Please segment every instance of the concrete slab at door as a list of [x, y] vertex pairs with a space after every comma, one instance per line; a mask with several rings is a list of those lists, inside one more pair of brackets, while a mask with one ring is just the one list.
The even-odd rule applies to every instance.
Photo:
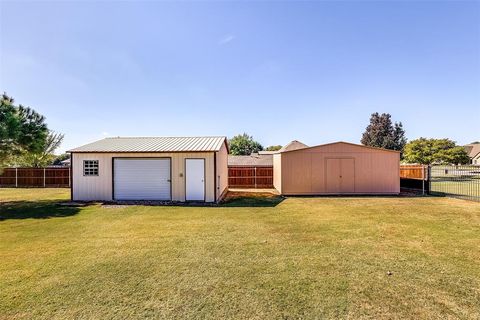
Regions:
[[205, 201], [205, 159], [186, 159], [186, 168], [185, 172], [186, 182], [186, 201]]

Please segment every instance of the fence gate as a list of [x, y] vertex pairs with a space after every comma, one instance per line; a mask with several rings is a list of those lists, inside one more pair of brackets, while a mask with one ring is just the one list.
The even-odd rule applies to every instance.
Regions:
[[480, 166], [474, 165], [447, 166], [443, 165], [434, 165], [430, 167], [430, 193], [433, 195], [439, 195], [455, 197], [469, 200], [480, 201]]
[[265, 167], [248, 167], [232, 166], [228, 168], [228, 180], [230, 188], [273, 188], [273, 166]]

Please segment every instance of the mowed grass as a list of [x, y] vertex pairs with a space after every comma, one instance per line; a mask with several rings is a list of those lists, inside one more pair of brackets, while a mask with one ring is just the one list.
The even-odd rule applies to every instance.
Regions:
[[345, 318], [356, 319], [445, 319], [449, 318], [480, 319], [480, 203], [444, 198], [361, 197], [355, 198], [288, 198], [284, 200], [239, 199], [219, 207], [103, 206], [99, 204], [79, 208], [59, 206], [55, 203], [69, 197], [67, 189], [0, 189], [0, 319], [116, 319], [139, 318], [214, 319], [299, 319]]

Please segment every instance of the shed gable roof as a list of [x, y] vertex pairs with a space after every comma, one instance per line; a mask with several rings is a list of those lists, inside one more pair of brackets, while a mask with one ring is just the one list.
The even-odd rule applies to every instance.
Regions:
[[298, 151], [302, 151], [311, 149], [315, 148], [326, 147], [336, 145], [342, 145], [342, 144], [350, 146], [359, 147], [357, 148], [371, 149], [384, 152], [389, 152], [400, 153], [400, 151], [393, 150], [368, 146], [357, 144], [347, 142], [339, 141], [340, 142], [336, 142], [318, 145], [316, 146], [308, 147], [300, 149], [284, 151], [281, 153], [285, 152], [289, 152], [287, 153]]
[[77, 148], [67, 151], [70, 152], [208, 152], [219, 151], [224, 143], [226, 144], [226, 137], [220, 136], [215, 137], [117, 137], [107, 138], [87, 144]]

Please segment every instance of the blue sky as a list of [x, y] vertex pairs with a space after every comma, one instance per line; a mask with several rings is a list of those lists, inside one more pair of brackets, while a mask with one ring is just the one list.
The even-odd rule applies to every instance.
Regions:
[[30, 106], [46, 116], [50, 128], [66, 135], [61, 151], [107, 136], [141, 136], [232, 135], [247, 131], [264, 145], [281, 144], [297, 139], [311, 145], [341, 140], [358, 143], [371, 113], [376, 111], [391, 113], [394, 120], [403, 122], [409, 140], [420, 137], [449, 137], [463, 144], [480, 138], [480, 2], [243, 2], [5, 2], [0, 3], [0, 87], [20, 103]]

